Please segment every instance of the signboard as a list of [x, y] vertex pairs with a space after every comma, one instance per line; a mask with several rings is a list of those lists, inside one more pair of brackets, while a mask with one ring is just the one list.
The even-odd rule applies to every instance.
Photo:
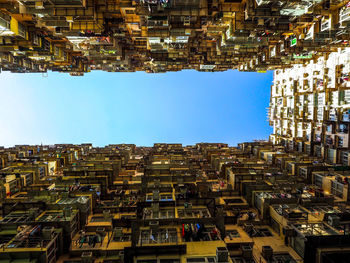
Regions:
[[309, 40], [314, 38], [314, 25], [312, 25], [308, 30], [306, 35], [305, 40]]
[[290, 43], [291, 43], [291, 47], [296, 46], [297, 42], [297, 38], [296, 37], [292, 37], [294, 38], [291, 38]]
[[300, 54], [302, 55], [297, 54], [293, 54], [293, 58], [296, 59], [311, 59], [312, 58], [312, 54]]
[[215, 68], [217, 66], [215, 65], [200, 65], [200, 69], [203, 70], [211, 70]]

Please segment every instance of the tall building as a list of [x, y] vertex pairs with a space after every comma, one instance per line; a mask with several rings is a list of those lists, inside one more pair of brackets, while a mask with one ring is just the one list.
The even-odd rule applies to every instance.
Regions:
[[268, 141], [244, 142], [235, 147], [222, 143], [200, 143], [193, 145], [155, 143], [153, 147], [143, 147], [130, 144], [115, 144], [94, 148], [92, 144], [18, 145], [8, 148], [0, 147], [0, 263], [190, 263], [197, 262], [210, 263], [297, 263], [349, 263], [350, 249], [350, 126], [350, 46], [350, 2], [334, 0], [306, 0], [286, 1], [264, 0], [61, 0], [0, 0], [0, 70], [20, 73], [57, 71], [79, 76], [92, 70], [123, 72], [143, 71], [155, 73], [188, 69], [204, 71], [221, 71], [232, 69], [263, 72], [275, 70], [268, 115], [273, 131]]
[[18, 72], [37, 72], [45, 73], [49, 70], [69, 73], [74, 76], [80, 76], [92, 70], [102, 70], [116, 72], [131, 72], [135, 71], [158, 72], [176, 71], [186, 69], [193, 69], [201, 71], [224, 71], [230, 69], [237, 69], [243, 71], [264, 71], [272, 69], [283, 69], [313, 59], [349, 45], [350, 6], [348, 1], [332, 0], [306, 0], [286, 1], [264, 0], [115, 0], [73, 0], [69, 1], [57, 0], [0, 0], [0, 68], [5, 71]]
[[189, 146], [159, 143], [151, 147], [139, 147], [129, 144], [118, 144], [97, 148], [90, 144], [74, 145], [70, 144], [30, 146], [20, 145], [0, 150], [1, 161], [5, 164], [0, 173], [1, 216], [0, 221], [0, 262], [76, 263], [80, 262], [141, 263], [180, 263], [203, 262], [231, 263], [244, 262], [256, 263], [301, 262], [346, 262], [350, 251], [349, 166], [326, 163], [323, 158], [270, 142], [257, 141], [250, 143], [241, 143], [235, 148], [223, 143], [200, 143]]
[[308, 154], [317, 156], [332, 164], [337, 164], [349, 165], [348, 155], [349, 145], [350, 81], [349, 77], [350, 67], [350, 47], [345, 48], [339, 48], [337, 52], [332, 52], [302, 64], [295, 65], [291, 68], [276, 70], [274, 73], [274, 83], [271, 89], [271, 94], [269, 114], [270, 122], [273, 127], [273, 134], [269, 137], [273, 143], [280, 143], [286, 146], [291, 150], [297, 150]]

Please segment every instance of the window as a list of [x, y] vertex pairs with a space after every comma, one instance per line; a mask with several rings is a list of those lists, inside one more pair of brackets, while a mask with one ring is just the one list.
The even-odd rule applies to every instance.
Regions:
[[314, 25], [312, 25], [307, 31], [306, 35], [305, 40], [312, 40], [314, 37]]
[[145, 244], [167, 243], [176, 243], [177, 241], [177, 233], [176, 229], [170, 228], [166, 228], [168, 229], [159, 229], [159, 231], [152, 231], [151, 229], [141, 230], [140, 237], [139, 241], [140, 245]]
[[18, 24], [18, 32], [19, 36], [20, 36], [24, 38], [26, 37], [26, 30], [25, 26], [19, 23]]
[[189, 209], [191, 210], [183, 209], [178, 209], [178, 214], [180, 218], [206, 218], [210, 217], [209, 211], [206, 209]]
[[134, 14], [135, 13], [134, 10], [130, 9], [126, 9], [125, 12], [127, 14]]
[[270, 229], [264, 228], [260, 228], [259, 230], [263, 237], [264, 236], [272, 236], [272, 233], [268, 230]]
[[348, 4], [346, 5], [340, 10], [339, 15], [339, 22], [342, 23], [346, 21], [349, 21], [350, 19], [350, 5]]
[[212, 262], [216, 262], [215, 257], [194, 257], [192, 258], [187, 258], [187, 263], [192, 263], [203, 262], [207, 263]]
[[348, 164], [348, 152], [341, 152], [341, 157], [342, 165], [343, 165], [347, 166]]
[[338, 132], [341, 133], [347, 133], [348, 131], [348, 125], [346, 124], [339, 124], [339, 127]]
[[284, 262], [295, 263], [296, 261], [287, 253], [285, 254], [281, 254], [273, 255], [273, 262]]
[[328, 149], [328, 158], [327, 156], [328, 162], [333, 163], [337, 162], [336, 161], [336, 150], [334, 149]]
[[338, 147], [344, 147], [344, 138], [340, 136], [336, 137], [338, 138]]
[[0, 18], [0, 30], [3, 30], [10, 29], [10, 22], [9, 22], [3, 18], [1, 16]]
[[230, 239], [232, 238], [236, 238], [240, 237], [240, 235], [238, 231], [236, 230], [229, 230], [225, 232], [227, 233], [226, 234]]
[[37, 34], [33, 33], [32, 36], [32, 41], [34, 45], [39, 45], [39, 38]]
[[311, 145], [310, 144], [306, 144], [306, 153], [310, 154], [311, 152]]
[[334, 181], [332, 181], [331, 188], [331, 193], [340, 198], [344, 197], [343, 196], [343, 189], [344, 185], [341, 183]]
[[305, 168], [299, 168], [299, 174], [301, 177], [306, 178], [307, 176], [307, 169]]
[[279, 235], [280, 235], [280, 226], [272, 217], [271, 220], [271, 226], [274, 231]]
[[172, 197], [172, 195], [170, 194], [161, 194], [160, 197], [160, 201], [169, 201], [173, 200]]
[[45, 172], [43, 167], [39, 167], [39, 178], [41, 179], [45, 176]]
[[203, 258], [189, 258], [187, 259], [187, 263], [198, 262], [206, 262], [206, 260], [203, 256]]
[[169, 218], [173, 218], [175, 217], [175, 213], [174, 210], [170, 209], [162, 209], [158, 210], [158, 212], [153, 211], [150, 209], [144, 209], [144, 218], [147, 219], [156, 219], [160, 218], [164, 219]]
[[55, 56], [59, 56], [59, 47], [55, 46], [54, 49], [54, 54]]
[[328, 18], [323, 18], [320, 25], [321, 26], [320, 30], [321, 28], [321, 31], [327, 31], [331, 29], [331, 18], [327, 19]]
[[319, 187], [322, 187], [323, 180], [323, 176], [321, 175], [316, 174], [315, 177], [315, 185]]
[[328, 124], [330, 125], [327, 125], [327, 132], [333, 133], [332, 132], [332, 124]]
[[304, 256], [305, 246], [305, 241], [303, 236], [296, 236], [298, 237], [294, 237], [292, 242], [292, 246], [297, 253], [301, 256], [303, 257]]
[[317, 146], [315, 147], [316, 151], [316, 156], [318, 157], [322, 157], [322, 150], [321, 146]]
[[116, 242], [126, 242], [131, 241], [131, 234], [119, 233], [115, 233], [113, 237], [113, 241]]
[[141, 260], [137, 260], [137, 263], [180, 263], [180, 260], [178, 259], [145, 259]]
[[159, 263], [180, 263], [180, 260], [178, 259], [160, 259]]
[[47, 51], [50, 50], [51, 45], [50, 42], [43, 38], [42, 39], [42, 44], [43, 48]]

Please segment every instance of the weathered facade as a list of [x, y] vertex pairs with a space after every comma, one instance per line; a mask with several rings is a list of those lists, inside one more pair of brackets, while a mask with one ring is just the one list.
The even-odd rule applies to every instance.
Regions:
[[80, 76], [92, 70], [102, 70], [114, 72], [131, 72], [135, 71], [158, 72], [177, 71], [185, 69], [193, 69], [201, 71], [224, 71], [230, 69], [265, 72], [270, 69], [283, 69], [321, 56], [349, 44], [350, 6], [348, 1], [332, 0], [299, 0], [295, 1], [255, 0], [139, 0], [134, 1], [122, 0], [0, 0], [0, 69], [13, 72], [37, 72], [45, 73], [49, 70], [69, 73], [74, 76]]
[[324, 162], [323, 158], [267, 142], [258, 141], [251, 143], [243, 143], [234, 148], [222, 143], [202, 143], [191, 146], [183, 146], [179, 144], [156, 144], [152, 147], [137, 147], [131, 144], [111, 145], [101, 148], [94, 148], [91, 144], [77, 145], [25, 146], [21, 145], [0, 150], [1, 161], [7, 165], [0, 171], [0, 185], [2, 216], [0, 220], [0, 262], [36, 262], [40, 263], [59, 262], [112, 262], [161, 263], [223, 262], [340, 262], [350, 251], [350, 211], [348, 205], [350, 199], [348, 180], [350, 174], [349, 166], [341, 166]]

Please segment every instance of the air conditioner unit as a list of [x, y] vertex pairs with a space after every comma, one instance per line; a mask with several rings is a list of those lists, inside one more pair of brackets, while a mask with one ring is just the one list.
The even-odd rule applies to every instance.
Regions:
[[67, 16], [66, 19], [66, 21], [70, 23], [74, 22], [73, 16]]
[[44, 2], [42, 1], [36, 1], [35, 4], [35, 9], [44, 9]]
[[26, 14], [27, 12], [25, 5], [21, 4], [19, 6], [19, 13], [22, 14]]
[[103, 215], [104, 219], [111, 219], [111, 214], [110, 210], [103, 210]]
[[63, 213], [65, 218], [70, 218], [72, 213], [72, 207], [64, 207], [63, 209]]
[[265, 259], [269, 259], [268, 260], [272, 258], [273, 254], [273, 248], [272, 250], [271, 246], [262, 246], [262, 255]]
[[330, 215], [328, 218], [328, 222], [331, 226], [335, 227], [339, 226], [340, 222], [340, 218], [338, 216], [334, 215]]
[[121, 227], [115, 227], [114, 230], [114, 236], [117, 237], [122, 237], [123, 235], [122, 229], [124, 228]]
[[191, 22], [190, 24], [190, 17], [185, 17], [184, 20], [184, 26], [190, 26]]
[[249, 245], [243, 245], [241, 246], [242, 254], [243, 258], [247, 259], [251, 259], [253, 255], [252, 252], [252, 247]]
[[52, 236], [52, 235], [54, 232], [54, 227], [51, 227], [47, 226], [45, 227], [44, 227], [42, 231], [42, 235], [44, 240], [51, 240]]
[[216, 252], [217, 261], [218, 263], [221, 262], [226, 262], [224, 263], [228, 262], [228, 257], [229, 253], [227, 248], [225, 247], [217, 247]]

